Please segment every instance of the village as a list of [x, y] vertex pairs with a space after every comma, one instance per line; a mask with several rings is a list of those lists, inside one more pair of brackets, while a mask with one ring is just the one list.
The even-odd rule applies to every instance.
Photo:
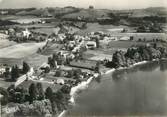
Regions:
[[[53, 115], [58, 116], [63, 111], [68, 109], [70, 105], [74, 103], [73, 97], [77, 92], [76, 87], [82, 86], [84, 83], [86, 87], [93, 80], [101, 81], [101, 76], [113, 69], [117, 69], [123, 67], [128, 67], [138, 62], [147, 61], [159, 60], [167, 57], [167, 35], [158, 22], [150, 23], [144, 27], [140, 26], [133, 28], [123, 25], [117, 26], [109, 24], [109, 27], [102, 25], [112, 21], [115, 22], [113, 19], [105, 16], [98, 18], [93, 19], [89, 19], [79, 16], [74, 20], [78, 20], [76, 22], [71, 19], [67, 15], [62, 22], [55, 22], [55, 19], [47, 12], [44, 13], [41, 18], [36, 18], [27, 20], [20, 18], [20, 20], [14, 19], [7, 20], [15, 24], [9, 25], [1, 26], [0, 31], [0, 94], [2, 94], [1, 100], [2, 110], [2, 115], [5, 117], [12, 115], [17, 116], [31, 116], [35, 115], [39, 116], [50, 117]], [[119, 13], [119, 17], [125, 17], [124, 15], [128, 16], [134, 14], [130, 12], [128, 13]], [[6, 16], [10, 12], [2, 10], [0, 14]], [[94, 6], [88, 6], [90, 11], [94, 10]], [[92, 22], [85, 22], [85, 20], [89, 20]], [[85, 88], [81, 87], [81, 90]]]

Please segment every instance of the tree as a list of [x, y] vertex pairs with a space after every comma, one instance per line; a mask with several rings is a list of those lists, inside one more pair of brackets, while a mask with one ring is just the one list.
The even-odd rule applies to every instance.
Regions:
[[29, 100], [31, 104], [34, 100], [38, 99], [37, 98], [37, 89], [35, 84], [33, 83], [32, 83], [29, 88], [29, 92], [30, 100]]
[[36, 85], [37, 89], [37, 95], [38, 93], [37, 98], [39, 100], [43, 100], [44, 98], [44, 94], [43, 87], [41, 83], [37, 83]]
[[16, 103], [20, 103], [24, 102], [25, 98], [25, 89], [24, 91], [23, 87], [19, 87], [15, 88], [14, 101]]
[[96, 43], [96, 47], [99, 48], [100, 46], [99, 38], [97, 38], [95, 39]]
[[82, 70], [80, 69], [74, 69], [74, 71], [73, 69], [74, 73], [73, 76], [74, 74], [74, 79], [79, 79], [81, 74], [82, 74]]
[[16, 81], [16, 80], [19, 76], [19, 70], [17, 66], [18, 65], [16, 65], [12, 67], [11, 73], [11, 77], [12, 81]]
[[45, 96], [47, 100], [48, 98], [52, 103], [53, 99], [53, 92], [51, 88], [49, 87], [48, 87], [45, 92]]
[[55, 71], [55, 75], [56, 77], [60, 77], [61, 75], [61, 69], [60, 71], [59, 69]]
[[96, 64], [95, 68], [95, 72], [99, 73], [100, 71], [99, 72], [100, 68], [100, 63], [99, 60]]
[[30, 69], [29, 65], [24, 61], [23, 62], [23, 73], [26, 74]]
[[50, 68], [55, 68], [56, 66], [56, 64], [54, 58], [50, 57], [48, 57], [48, 63], [50, 66]]
[[8, 94], [7, 90], [0, 87], [0, 94], [3, 95], [2, 100], [1, 98], [1, 103], [2, 105], [6, 105], [8, 102]]
[[8, 79], [10, 75], [10, 69], [11, 68], [7, 67], [6, 66], [4, 75], [6, 79]]

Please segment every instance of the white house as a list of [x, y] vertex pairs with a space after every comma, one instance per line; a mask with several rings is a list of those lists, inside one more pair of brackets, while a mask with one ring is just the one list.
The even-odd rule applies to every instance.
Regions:
[[64, 85], [65, 83], [66, 82], [62, 79], [57, 79], [56, 82], [57, 84]]
[[126, 41], [130, 40], [130, 37], [129, 36], [126, 36], [122, 37], [118, 40], [122, 41]]
[[3, 67], [1, 67], [0, 70], [0, 75], [1, 75], [5, 72], [5, 68]]
[[30, 38], [28, 37], [32, 34], [31, 33], [26, 27], [26, 30], [24, 31], [22, 31], [23, 36], [27, 38]]
[[96, 48], [97, 44], [96, 46], [96, 42], [92, 41], [87, 41], [86, 44], [86, 48], [88, 49], [92, 49]]

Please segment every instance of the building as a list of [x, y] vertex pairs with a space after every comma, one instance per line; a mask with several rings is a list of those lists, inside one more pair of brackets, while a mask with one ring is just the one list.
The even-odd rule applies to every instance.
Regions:
[[122, 37], [118, 40], [122, 41], [126, 41], [130, 40], [130, 37], [129, 36], [126, 36]]
[[75, 60], [70, 62], [70, 66], [80, 68], [92, 70], [94, 70], [97, 64], [97, 61], [87, 60]]
[[3, 75], [5, 73], [6, 69], [6, 67], [1, 66], [0, 69], [0, 75]]
[[57, 79], [56, 82], [57, 84], [64, 85], [65, 83], [64, 79]]
[[27, 29], [24, 31], [22, 31], [23, 37], [29, 38], [29, 37], [31, 34], [31, 32]]
[[0, 11], [0, 14], [3, 15], [7, 15], [8, 13], [8, 11]]
[[87, 41], [85, 45], [87, 49], [93, 49], [97, 47], [96, 42], [92, 41]]

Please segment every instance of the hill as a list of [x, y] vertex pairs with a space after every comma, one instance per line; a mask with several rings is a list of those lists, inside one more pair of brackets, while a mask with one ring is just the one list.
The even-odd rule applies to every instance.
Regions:
[[37, 9], [29, 11], [21, 11], [15, 14], [18, 15], [32, 15], [37, 16], [48, 17], [52, 17], [53, 16], [54, 17], [59, 16], [70, 13], [77, 12], [78, 10], [78, 8], [72, 7], [67, 7], [61, 8], [58, 7], [54, 8], [45, 8]]
[[93, 19], [91, 20], [98, 18], [105, 17], [109, 17], [109, 15], [108, 15], [111, 11], [112, 10], [102, 9], [82, 9], [78, 12], [69, 14], [63, 16], [62, 18], [67, 19], [75, 19], [79, 17], [81, 18], [88, 19]]

